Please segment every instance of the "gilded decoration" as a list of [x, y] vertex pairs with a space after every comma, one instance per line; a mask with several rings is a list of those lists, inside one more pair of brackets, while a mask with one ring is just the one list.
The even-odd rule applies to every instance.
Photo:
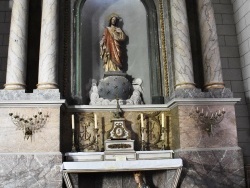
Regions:
[[96, 150], [97, 145], [96, 147], [97, 139], [98, 139], [95, 127], [94, 116], [94, 114], [92, 113], [82, 113], [80, 114], [79, 115], [79, 150], [82, 151], [91, 151]]
[[169, 95], [169, 91], [168, 74], [168, 70], [167, 55], [166, 42], [165, 37], [166, 39], [165, 32], [164, 15], [163, 0], [159, 0], [159, 6], [160, 28], [161, 44], [162, 55], [163, 63], [163, 70], [164, 84], [165, 82], [164, 89], [165, 95]]
[[[156, 111], [157, 112], [153, 112], [147, 113], [143, 112], [143, 122], [141, 122], [141, 117], [142, 116], [138, 115], [137, 120], [141, 126], [141, 133], [144, 128], [146, 130], [144, 130], [146, 134], [141, 134], [141, 140], [145, 141], [145, 150], [154, 150], [165, 149], [165, 147], [169, 148], [169, 116], [166, 112]], [[145, 125], [143, 126], [140, 124], [144, 123]], [[164, 121], [163, 118], [167, 118]]]
[[[142, 139], [141, 114], [143, 114], [143, 120], [145, 128], [145, 133], [144, 137], [145, 145], [145, 150], [160, 150], [164, 148], [170, 148], [169, 139], [169, 111], [160, 111], [152, 112], [154, 111], [141, 112], [135, 111], [131, 112], [125, 111], [123, 117], [124, 115], [124, 125], [130, 133], [130, 138], [135, 141], [135, 150], [141, 150]], [[114, 116], [113, 112], [108, 112], [100, 111], [95, 113], [97, 117], [97, 130], [95, 127], [94, 114], [91, 112], [84, 112], [78, 113], [77, 117], [79, 124], [78, 145], [79, 151], [96, 151], [96, 148], [99, 148], [99, 151], [103, 151], [104, 147], [104, 141], [110, 138], [110, 132], [113, 128], [113, 124], [112, 120]], [[119, 137], [123, 137], [123, 130], [118, 126], [114, 133]], [[162, 125], [162, 119], [163, 115], [165, 119], [164, 129]]]
[[108, 148], [114, 149], [112, 148], [116, 149], [127, 148], [131, 148], [131, 145], [129, 144], [112, 144], [108, 145]]

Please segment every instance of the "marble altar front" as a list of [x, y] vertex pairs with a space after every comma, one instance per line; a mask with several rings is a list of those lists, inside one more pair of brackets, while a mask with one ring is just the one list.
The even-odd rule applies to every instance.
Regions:
[[[176, 188], [180, 177], [182, 166], [182, 159], [163, 159], [157, 160], [152, 158], [152, 160], [136, 160], [128, 161], [124, 160], [110, 161], [96, 161], [74, 162], [63, 162], [62, 168], [64, 180], [67, 186], [67, 188], [71, 188], [73, 186], [70, 178], [69, 174], [88, 173], [101, 173], [105, 172], [105, 174], [110, 173], [119, 172], [131, 172], [130, 177], [125, 178], [120, 174], [122, 176], [117, 178], [124, 181], [123, 184], [128, 183], [127, 187], [132, 184], [133, 186], [133, 180], [131, 180], [132, 175], [133, 176], [132, 172], [144, 171], [148, 171], [155, 175], [151, 177], [159, 178], [163, 178], [163, 182], [158, 182], [156, 181], [150, 182], [150, 186], [156, 186], [162, 188]], [[114, 177], [113, 182], [109, 185], [112, 187], [116, 187], [117, 177]], [[163, 177], [159, 176], [159, 175], [156, 171], [160, 172], [165, 175]], [[148, 184], [149, 179], [145, 179], [146, 183]], [[122, 187], [121, 183], [118, 187]], [[150, 154], [152, 152], [146, 152]], [[68, 154], [69, 157], [72, 154]], [[99, 180], [94, 180], [97, 182]], [[129, 182], [128, 178], [130, 179]], [[77, 155], [80, 156], [80, 154]]]

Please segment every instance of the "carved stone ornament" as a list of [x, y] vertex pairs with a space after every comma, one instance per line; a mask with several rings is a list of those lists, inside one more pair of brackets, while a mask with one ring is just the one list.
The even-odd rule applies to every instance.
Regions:
[[125, 124], [125, 120], [124, 118], [120, 118], [118, 119], [114, 119], [112, 120], [113, 124], [113, 126], [110, 132], [110, 139], [120, 139], [125, 140], [129, 138], [129, 134], [130, 135], [128, 130], [126, 129]]

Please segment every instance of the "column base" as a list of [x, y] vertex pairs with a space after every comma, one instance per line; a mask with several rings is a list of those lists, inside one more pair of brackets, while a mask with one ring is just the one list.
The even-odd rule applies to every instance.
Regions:
[[202, 89], [194, 88], [176, 88], [169, 98], [169, 100], [176, 98], [204, 98], [204, 93], [200, 90]]
[[190, 83], [186, 82], [187, 83], [184, 82], [182, 83], [176, 84], [175, 87], [177, 89], [191, 89], [195, 88], [195, 84], [194, 83]]
[[204, 89], [206, 90], [213, 89], [221, 89], [225, 88], [225, 86], [223, 82], [212, 82], [214, 83], [209, 83], [204, 85]]
[[21, 90], [26, 88], [26, 85], [25, 84], [13, 83], [6, 84], [8, 83], [4, 84], [4, 89], [9, 90]]
[[37, 84], [37, 89], [58, 89], [58, 85], [54, 83], [41, 83]]

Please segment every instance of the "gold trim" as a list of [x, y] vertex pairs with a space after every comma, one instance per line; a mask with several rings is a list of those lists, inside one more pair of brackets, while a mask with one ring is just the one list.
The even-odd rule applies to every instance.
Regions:
[[54, 83], [49, 83], [43, 82], [45, 83], [40, 83], [36, 85], [37, 87], [37, 89], [58, 89], [58, 85]]
[[222, 82], [211, 82], [213, 83], [205, 84], [204, 87], [206, 89], [217, 89], [215, 88], [220, 89], [225, 88], [225, 84]]
[[121, 149], [132, 148], [132, 145], [130, 144], [125, 144], [122, 143], [118, 144], [112, 144], [108, 145], [108, 148], [115, 149]]
[[169, 96], [169, 87], [168, 76], [168, 72], [167, 55], [166, 45], [165, 36], [165, 28], [164, 21], [163, 4], [163, 0], [159, 0], [159, 6], [160, 22], [160, 29], [161, 35], [160, 33], [161, 39], [161, 45], [163, 61], [163, 67], [164, 87], [164, 91], [165, 95]]

